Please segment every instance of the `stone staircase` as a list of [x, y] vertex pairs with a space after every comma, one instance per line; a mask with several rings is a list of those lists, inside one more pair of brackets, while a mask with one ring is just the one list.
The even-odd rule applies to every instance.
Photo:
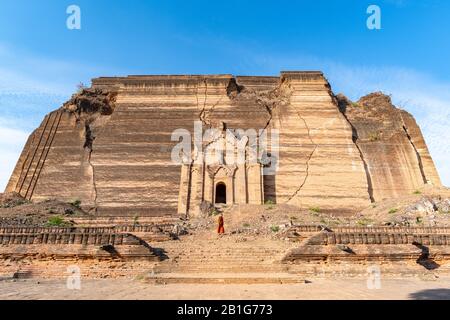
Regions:
[[288, 272], [287, 266], [281, 263], [282, 258], [293, 244], [285, 241], [264, 239], [251, 239], [243, 240], [233, 236], [226, 236], [218, 238], [200, 239], [194, 237], [185, 237], [181, 240], [162, 243], [161, 252], [166, 256], [165, 260], [159, 263], [145, 277], [146, 281], [153, 283], [246, 283], [304, 283], [304, 279]]

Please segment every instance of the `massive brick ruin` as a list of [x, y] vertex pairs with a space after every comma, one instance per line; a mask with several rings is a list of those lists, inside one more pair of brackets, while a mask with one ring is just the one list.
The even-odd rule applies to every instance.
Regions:
[[[91, 88], [83, 88], [59, 109], [50, 113], [30, 136], [19, 159], [0, 204], [0, 275], [19, 277], [67, 277], [75, 266], [83, 277], [136, 277], [151, 283], [303, 283], [306, 277], [321, 275], [361, 275], [374, 266], [386, 274], [425, 275], [448, 271], [450, 232], [448, 220], [450, 192], [443, 189], [419, 127], [410, 114], [393, 106], [389, 97], [375, 92], [354, 103], [342, 95], [335, 96], [321, 72], [282, 72], [280, 77], [234, 77], [230, 75], [194, 76], [135, 76], [93, 79]], [[215, 213], [224, 212], [226, 236], [217, 236]], [[188, 136], [190, 149], [177, 150], [179, 138]], [[50, 216], [65, 224], [48, 226]], [[176, 154], [183, 160], [173, 161]], [[252, 128], [257, 135], [251, 139]]]
[[[197, 214], [205, 201], [215, 203], [218, 184], [224, 185], [228, 204], [237, 203], [261, 204], [268, 200], [277, 203], [285, 203], [306, 208], [315, 206], [336, 211], [354, 211], [367, 206], [373, 201], [411, 193], [426, 184], [440, 186], [440, 181], [420, 130], [410, 114], [393, 106], [389, 97], [375, 92], [354, 104], [342, 96], [334, 96], [329, 84], [321, 72], [282, 72], [279, 77], [215, 75], [101, 77], [92, 80], [92, 88], [83, 89], [59, 109], [47, 115], [39, 127], [29, 136], [5, 192], [17, 192], [25, 198], [35, 201], [54, 198], [66, 201], [80, 199], [84, 209], [99, 216], [133, 216], [152, 217], [190, 215]], [[201, 121], [203, 131], [209, 128], [232, 129], [279, 130], [278, 170], [275, 175], [262, 175], [262, 163], [234, 167], [224, 164], [216, 166], [181, 164], [171, 161], [171, 152], [176, 143], [170, 139], [176, 129], [185, 129], [194, 134], [194, 121]]]

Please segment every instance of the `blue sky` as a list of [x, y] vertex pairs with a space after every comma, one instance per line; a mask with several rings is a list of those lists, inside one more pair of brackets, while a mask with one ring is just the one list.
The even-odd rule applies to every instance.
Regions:
[[[445, 185], [450, 185], [450, 169], [447, 165], [450, 154], [450, 61], [450, 0], [374, 0], [256, 1], [176, 1], [170, 0], [148, 1], [85, 1], [75, 0], [69, 1], [43, 0], [34, 2], [22, 0], [10, 1], [0, 0], [0, 189], [4, 188], [27, 136], [39, 123], [45, 114], [58, 107], [74, 92], [79, 81], [88, 84], [92, 77], [134, 74], [202, 74], [229, 73], [236, 75], [278, 75], [280, 70], [321, 70], [325, 72], [335, 92], [343, 92], [354, 100], [372, 91], [381, 90], [391, 95], [395, 103], [414, 114], [421, 127]], [[370, 30], [366, 28], [367, 6], [375, 4], [381, 8], [382, 30]], [[66, 29], [66, 8], [73, 3], [81, 8], [81, 30]]]

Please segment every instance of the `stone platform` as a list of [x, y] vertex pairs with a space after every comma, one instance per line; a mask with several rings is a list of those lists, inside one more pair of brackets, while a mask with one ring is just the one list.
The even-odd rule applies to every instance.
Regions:
[[14, 274], [24, 277], [67, 277], [67, 266], [78, 265], [84, 277], [92, 278], [113, 277], [139, 278], [152, 283], [246, 283], [250, 284], [265, 283], [299, 283], [318, 276], [367, 276], [368, 268], [376, 266], [386, 276], [432, 276], [436, 274], [447, 274], [449, 270], [450, 246], [448, 228], [394, 228], [390, 227], [356, 228], [345, 227], [333, 229], [318, 225], [294, 225], [283, 233], [269, 237], [240, 234], [219, 236], [207, 230], [195, 233], [162, 239], [159, 235], [165, 226], [150, 225], [132, 226], [123, 225], [114, 227], [54, 228], [6, 227], [0, 229], [0, 274], [10, 276]]

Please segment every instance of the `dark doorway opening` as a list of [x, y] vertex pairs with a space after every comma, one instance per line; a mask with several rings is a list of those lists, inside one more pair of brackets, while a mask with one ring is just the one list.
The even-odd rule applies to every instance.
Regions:
[[218, 183], [216, 186], [215, 199], [215, 203], [218, 204], [223, 203], [221, 204], [226, 204], [226, 185], [223, 183]]

